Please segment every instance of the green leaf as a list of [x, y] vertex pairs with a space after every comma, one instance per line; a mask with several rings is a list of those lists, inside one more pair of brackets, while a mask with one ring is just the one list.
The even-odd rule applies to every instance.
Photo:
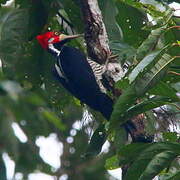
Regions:
[[107, 170], [111, 170], [119, 168], [119, 162], [118, 157], [119, 156], [115, 155], [111, 157], [106, 160], [105, 167]]
[[119, 148], [120, 147], [121, 147], [125, 145], [128, 139], [128, 135], [127, 132], [124, 127], [119, 127], [116, 131], [115, 129], [114, 141], [114, 145], [118, 150]]
[[147, 53], [151, 52], [153, 49], [154, 51], [154, 49], [158, 42], [161, 35], [165, 32], [165, 27], [167, 26], [163, 27], [153, 30], [142, 44], [138, 47], [136, 55], [136, 61], [140, 62], [139, 61], [143, 62], [141, 61], [147, 54]]
[[130, 6], [119, 0], [116, 0], [116, 5], [118, 9], [118, 14], [116, 18], [117, 23], [118, 23], [122, 30], [123, 34], [123, 38], [125, 42], [134, 47], [138, 47], [147, 36], [150, 33], [147, 31], [142, 29], [142, 28], [147, 21], [147, 17], [145, 13], [144, 13], [138, 9]]
[[68, 15], [68, 17], [73, 25], [74, 25], [74, 28], [77, 29], [78, 32], [81, 33], [83, 32], [84, 23], [83, 25], [82, 21], [83, 23], [82, 17], [80, 12], [81, 12], [80, 8], [75, 1], [71, 0], [66, 0], [64, 1], [58, 0], [63, 5], [64, 9]]
[[152, 30], [160, 28], [165, 26], [169, 24], [170, 25], [172, 25], [172, 18], [174, 11], [173, 13], [173, 9], [167, 6], [166, 5], [166, 9], [165, 11], [161, 11], [161, 10], [154, 7], [150, 5], [145, 5], [145, 8], [147, 8], [147, 11], [146, 12], [150, 14], [153, 18], [153, 19], [156, 23], [154, 26], [153, 23], [150, 22], [147, 27], [146, 25], [144, 28], [145, 29], [150, 29]]
[[116, 40], [117, 41], [111, 41], [109, 45], [110, 45], [110, 49], [114, 52], [113, 53], [118, 55], [119, 56], [119, 60], [121, 64], [124, 64], [124, 62], [131, 62], [131, 64], [135, 55], [136, 51], [134, 48], [123, 42], [120, 42]]
[[8, 57], [9, 63], [15, 61], [14, 57], [16, 57], [22, 53], [23, 47], [23, 43], [27, 40], [28, 24], [28, 20], [27, 22], [28, 17], [28, 13], [27, 9], [16, 9], [7, 14], [9, 15], [8, 16], [4, 22], [3, 25], [1, 32], [1, 37], [0, 48], [1, 46], [0, 53], [1, 55]]
[[166, 69], [169, 65], [175, 58], [176, 57], [171, 57], [170, 55], [166, 54], [164, 54], [154, 66], [155, 67], [152, 67], [150, 71], [143, 74], [142, 78], [140, 78], [136, 80], [135, 85], [136, 91], [138, 96], [142, 96], [143, 95], [155, 85], [164, 77], [165, 71]]
[[[171, 99], [165, 97], [157, 98], [153, 98], [152, 101], [146, 101], [141, 104], [141, 103], [138, 105], [132, 106], [135, 102], [139, 95], [144, 95], [146, 91], [147, 91], [149, 87], [145, 85], [142, 89], [140, 88], [144, 85], [143, 84], [147, 85], [148, 81], [148, 78], [142, 80], [144, 81], [139, 82], [139, 80], [137, 80], [135, 81], [135, 85], [133, 84], [129, 87], [123, 93], [118, 99], [115, 105], [114, 106], [113, 112], [111, 116], [110, 123], [110, 130], [117, 127], [117, 124], [122, 124], [135, 115], [142, 113], [157, 107], [161, 106], [170, 102], [171, 102]], [[155, 81], [157, 81], [159, 80], [159, 76], [158, 79], [153, 82], [155, 85]], [[178, 101], [178, 97], [174, 100]], [[149, 79], [152, 80], [150, 76], [149, 74]], [[152, 84], [148, 85], [151, 86], [152, 86]], [[158, 71], [159, 71], [158, 67], [157, 70]], [[147, 72], [147, 73], [151, 74], [148, 72]], [[172, 60], [171, 58], [170, 61]], [[162, 65], [163, 67], [163, 62]]]
[[127, 120], [122, 117], [124, 117], [123, 115], [126, 110], [133, 104], [134, 104], [137, 98], [135, 88], [132, 84], [132, 86], [128, 87], [117, 100], [114, 106], [112, 114], [110, 120], [110, 129], [108, 130], [112, 131], [115, 127], [115, 129], [119, 127], [119, 125], [123, 124], [123, 123]]
[[37, 94], [35, 93], [30, 93], [30, 94], [25, 96], [24, 98], [27, 103], [31, 103], [32, 105], [41, 106], [45, 106], [46, 104], [45, 100]]
[[63, 131], [67, 128], [66, 127], [56, 115], [55, 113], [45, 110], [43, 110], [42, 113], [45, 118], [50, 122], [56, 126], [59, 130]]
[[147, 134], [152, 135], [154, 135], [156, 132], [156, 120], [157, 120], [153, 112], [152, 111], [149, 111], [145, 112], [146, 119], [145, 122], [145, 132], [147, 132]]
[[151, 144], [145, 143], [134, 143], [121, 147], [119, 147], [118, 152], [119, 161], [119, 165], [121, 166], [131, 163], [137, 159], [139, 155], [140, 154], [147, 148], [151, 146]]
[[139, 114], [150, 110], [161, 106], [167, 104], [169, 104], [171, 101], [172, 100], [166, 97], [158, 96], [160, 97], [154, 97], [150, 99], [144, 101], [131, 107], [125, 112], [123, 116], [125, 117], [123, 118], [129, 119], [129, 118]]
[[176, 152], [174, 153], [180, 154], [180, 145], [179, 143], [171, 142], [160, 142], [158, 143], [153, 143], [152, 146], [149, 147], [146, 151], [147, 153], [151, 151], [155, 153], [156, 153], [160, 152], [159, 153], [163, 151], [167, 151], [165, 150], [169, 151]]
[[149, 180], [156, 176], [157, 175], [173, 161], [177, 156], [177, 154], [170, 151], [164, 151], [164, 152], [157, 154], [149, 163], [145, 170], [141, 175], [139, 179], [140, 180], [149, 179]]
[[[151, 161], [152, 161], [152, 165], [153, 164], [155, 163], [157, 166], [156, 155], [157, 155], [164, 152], [171, 151], [168, 154], [167, 158], [164, 158], [164, 155], [157, 156], [158, 161], [160, 159], [162, 162], [165, 161], [169, 162], [173, 160], [176, 156], [180, 154], [180, 144], [176, 143], [169, 143], [165, 142], [167, 143], [155, 143], [151, 144], [146, 148], [143, 149], [143, 151], [139, 152], [140, 153], [135, 156], [137, 157], [133, 162], [128, 171], [125, 177], [125, 180], [135, 179], [139, 179], [142, 174], [148, 166]], [[158, 171], [162, 170], [164, 167], [164, 163], [160, 165]], [[151, 170], [151, 166], [150, 164], [150, 175], [153, 171], [154, 173], [154, 164]], [[127, 153], [126, 156], [128, 156]], [[131, 162], [130, 159], [129, 162]]]
[[98, 155], [101, 151], [101, 149], [106, 140], [107, 134], [105, 128], [105, 126], [103, 125], [99, 125], [99, 126], [95, 131], [92, 136], [89, 144], [86, 151], [85, 156], [86, 157], [90, 157]]
[[158, 55], [160, 52], [161, 51], [158, 51], [154, 52], [148, 55], [135, 67], [129, 75], [129, 77], [128, 77], [131, 84], [140, 74], [144, 74], [145, 71], [146, 73], [149, 69], [146, 68], [153, 62], [153, 61]]
[[[32, 2], [27, 2], [27, 6], [31, 6], [28, 9], [29, 13], [28, 26], [28, 39], [31, 40], [37, 35], [40, 33], [41, 33], [42, 30], [46, 24], [48, 20], [48, 12], [43, 3], [43, 1], [38, 1], [40, 0], [36, 1], [36, 3]], [[39, 18], [40, 17], [42, 18]]]
[[166, 142], [162, 142], [164, 143], [158, 142], [160, 143], [134, 143], [126, 145], [127, 146], [121, 147], [119, 149], [118, 154], [120, 158], [120, 165], [122, 165], [134, 162], [140, 158], [149, 158], [151, 161], [150, 154], [153, 158], [156, 154], [158, 154], [164, 151], [171, 151], [177, 154], [180, 154], [180, 148], [179, 150], [180, 145], [178, 143]]
[[[163, 12], [157, 11], [158, 10], [152, 11], [150, 10], [148, 13], [152, 15], [152, 16], [157, 14], [155, 13], [161, 13], [159, 14], [158, 15], [158, 20], [156, 17], [155, 20], [157, 24], [154, 27], [153, 25], [153, 29], [146, 40], [139, 46], [137, 50], [136, 59], [138, 62], [146, 56], [147, 52], [149, 52], [157, 48], [158, 48], [158, 43], [162, 40], [162, 36], [167, 30], [167, 24], [170, 20], [173, 15], [173, 12], [171, 8], [168, 8], [167, 10]], [[149, 10], [148, 8], [152, 7], [153, 6], [146, 5], [147, 10]], [[164, 43], [167, 44], [174, 43], [176, 40], [174, 42], [170, 41], [172, 42]], [[151, 27], [147, 27], [148, 29]], [[171, 40], [173, 40], [172, 37]]]
[[173, 46], [170, 45], [166, 45], [168, 46], [163, 47], [161, 50], [150, 53], [150, 54], [143, 58], [143, 60], [137, 64], [137, 65], [130, 74], [129, 77], [130, 83], [134, 81], [136, 78], [140, 77], [150, 70], [154, 67], [157, 62], [158, 64], [158, 62], [167, 51], [169, 49]]
[[179, 180], [180, 178], [180, 171], [178, 171], [178, 172], [174, 174], [169, 178], [165, 179], [168, 180]]
[[[11, 14], [12, 8], [6, 7], [2, 8], [0, 8], [0, 34], [1, 34], [1, 30], [5, 21], [6, 21], [6, 19], [9, 15], [10, 12]], [[1, 35], [0, 37], [1, 40]]]
[[118, 11], [114, 2], [112, 1], [114, 0], [99, 0], [99, 5], [102, 12], [103, 18], [106, 28], [108, 35], [110, 41], [122, 40], [123, 36], [122, 31], [118, 24], [117, 23], [115, 18], [118, 12]]
[[154, 95], [158, 95], [170, 98], [172, 101], [179, 101], [179, 99], [177, 95], [176, 96], [177, 91], [172, 87], [171, 88], [170, 84], [165, 83], [161, 81], [157, 84], [157, 85], [150, 90], [149, 93]]
[[[31, 17], [30, 12], [28, 8], [25, 9], [14, 9], [7, 14], [5, 20], [3, 21], [1, 35], [0, 33], [1, 38], [0, 43], [0, 56], [2, 60], [3, 64], [3, 71], [6, 76], [15, 79], [19, 81], [23, 84], [28, 85], [31, 89], [33, 85], [34, 86], [40, 86], [42, 79], [43, 66], [42, 59], [43, 61], [42, 55], [43, 49], [38, 45], [36, 40], [28, 41], [28, 37], [32, 36], [31, 29], [33, 29], [33, 33], [35, 33], [36, 26], [42, 25], [42, 23], [36, 24]], [[31, 25], [31, 27], [28, 26]]]
[[177, 142], [178, 138], [178, 133], [176, 132], [165, 132], [164, 131], [163, 136], [164, 141], [175, 142]]

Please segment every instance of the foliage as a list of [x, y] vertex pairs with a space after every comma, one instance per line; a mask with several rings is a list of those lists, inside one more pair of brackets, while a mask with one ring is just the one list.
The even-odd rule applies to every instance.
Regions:
[[[165, 10], [160, 11], [155, 0], [150, 4], [129, 0], [98, 0], [100, 6], [110, 41], [109, 45], [114, 53], [119, 55], [118, 60], [122, 65], [128, 63], [130, 67], [123, 78], [116, 83], [116, 87], [122, 89], [122, 94], [116, 101], [110, 122], [105, 122], [99, 114], [93, 112], [94, 118], [99, 121], [93, 127], [88, 123], [80, 130], [76, 130], [73, 125], [77, 120], [83, 121], [87, 115], [85, 108], [53, 79], [51, 72], [54, 63], [52, 57], [41, 49], [36, 40], [36, 36], [49, 28], [66, 32], [83, 33], [83, 25], [80, 10], [80, 0], [68, 0], [64, 1], [56, 0], [40, 0], [24, 1], [16, 0], [10, 7], [0, 6], [0, 58], [2, 62], [0, 69], [0, 150], [2, 155], [5, 151], [16, 162], [15, 172], [22, 172], [26, 180], [28, 175], [36, 170], [59, 177], [67, 172], [69, 179], [108, 179], [105, 169], [115, 169], [126, 165], [130, 166], [124, 179], [151, 179], [158, 174], [161, 179], [179, 179], [180, 173], [176, 170], [180, 167], [177, 158], [180, 154], [179, 137], [177, 132], [171, 132], [168, 123], [166, 131], [162, 131], [158, 108], [166, 107], [168, 118], [173, 117], [175, 123], [179, 116], [179, 98], [176, 93], [180, 90], [179, 77], [179, 61], [180, 57], [179, 38], [179, 18], [174, 18], [172, 9], [165, 4], [161, 4]], [[56, 172], [52, 171], [51, 166], [45, 163], [39, 154], [39, 149], [36, 144], [36, 139], [40, 136], [47, 136], [56, 132], [58, 141], [63, 143], [64, 151], [61, 157], [61, 166]], [[126, 146], [127, 136], [121, 125], [135, 116], [142, 113], [146, 116], [146, 130], [150, 129], [158, 137], [156, 143], [133, 143]], [[12, 123], [17, 123], [27, 136], [27, 143], [22, 143], [16, 137], [12, 128]], [[108, 154], [102, 154], [97, 157], [91, 157], [100, 153], [102, 146], [107, 139], [111, 142]], [[84, 50], [84, 44], [82, 39], [73, 41], [69, 44]], [[6, 179], [4, 163], [1, 157], [0, 167], [3, 171], [0, 175], [0, 179]], [[156, 24], [148, 21], [147, 13], [151, 15]], [[61, 13], [67, 22], [56, 16], [57, 12]], [[88, 129], [94, 132], [88, 145], [89, 138]], [[71, 144], [65, 140], [70, 136], [75, 141]], [[77, 133], [74, 137], [69, 133], [74, 129]], [[1, 5], [7, 2], [2, 0]], [[88, 114], [89, 118], [93, 116]]]

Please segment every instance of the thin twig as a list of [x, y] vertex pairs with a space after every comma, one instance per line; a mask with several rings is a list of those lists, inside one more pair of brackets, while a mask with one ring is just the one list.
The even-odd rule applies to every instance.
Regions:
[[178, 73], [173, 71], [169, 71], [168, 74], [172, 74], [180, 76], [180, 73]]
[[172, 26], [168, 28], [169, 29], [167, 30], [172, 29], [176, 28], [180, 30], [180, 26]]

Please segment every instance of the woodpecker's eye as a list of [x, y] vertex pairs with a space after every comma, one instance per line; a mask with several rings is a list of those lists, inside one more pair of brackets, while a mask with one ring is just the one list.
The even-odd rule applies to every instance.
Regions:
[[54, 32], [54, 34], [58, 36], [59, 34], [60, 36], [59, 32]]

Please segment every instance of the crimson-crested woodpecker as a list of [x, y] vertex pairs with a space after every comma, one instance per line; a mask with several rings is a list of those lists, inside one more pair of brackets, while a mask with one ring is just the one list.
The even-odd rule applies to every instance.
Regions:
[[113, 102], [111, 98], [101, 90], [103, 89], [100, 86], [96, 77], [95, 76], [98, 72], [99, 69], [93, 71], [92, 67], [94, 68], [98, 68], [101, 70], [98, 66], [96, 67], [94, 61], [94, 64], [89, 60], [86, 57], [80, 50], [73, 47], [63, 45], [68, 41], [75, 38], [79, 37], [81, 35], [69, 35], [69, 36], [55, 32], [47, 32], [44, 34], [36, 36], [38, 41], [44, 49], [51, 53], [55, 58], [56, 63], [55, 64], [55, 70], [54, 72], [55, 76], [59, 81], [70, 93], [81, 101], [81, 102], [86, 104], [93, 109], [102, 113], [102, 114], [106, 119], [110, 118], [113, 108]]
[[[88, 59], [81, 51], [73, 47], [65, 46], [65, 43], [70, 40], [78, 37], [81, 35], [65, 35], [58, 32], [47, 32], [36, 37], [41, 46], [55, 57], [54, 75], [58, 80], [70, 93], [81, 101], [81, 102], [86, 104], [93, 109], [102, 113], [103, 116], [108, 120], [109, 120], [113, 110], [113, 101], [105, 92], [105, 88], [102, 83], [101, 80], [104, 66], [97, 63]], [[133, 126], [130, 122], [129, 122], [124, 125], [126, 129], [130, 132]]]

